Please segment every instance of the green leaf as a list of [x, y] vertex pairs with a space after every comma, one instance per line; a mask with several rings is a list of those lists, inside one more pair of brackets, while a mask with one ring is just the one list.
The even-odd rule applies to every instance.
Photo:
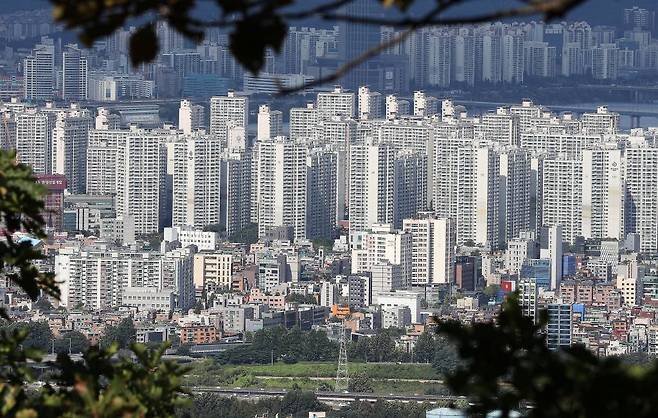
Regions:
[[157, 55], [159, 48], [158, 38], [154, 27], [152, 24], [148, 24], [139, 28], [130, 38], [130, 54], [132, 65], [136, 66], [142, 63], [154, 60]]
[[247, 17], [243, 20], [236, 23], [234, 32], [230, 34], [230, 49], [232, 53], [238, 61], [242, 65], [253, 74], [257, 74], [262, 68], [265, 61], [265, 54], [268, 47], [272, 47], [276, 52], [280, 51], [283, 42], [287, 34], [287, 27], [281, 19], [275, 15], [266, 15], [261, 15]]

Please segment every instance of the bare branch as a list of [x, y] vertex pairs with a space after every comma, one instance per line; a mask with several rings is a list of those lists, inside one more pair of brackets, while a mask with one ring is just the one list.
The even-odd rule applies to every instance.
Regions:
[[280, 15], [285, 19], [296, 20], [319, 16], [344, 6], [355, 1], [356, 0], [335, 0], [330, 2], [322, 4], [313, 8], [299, 12], [295, 12], [283, 13]]
[[543, 15], [547, 20], [564, 15], [569, 10], [586, 0], [551, 0], [546, 2], [526, 1], [527, 5], [522, 7], [507, 9], [503, 9], [488, 13], [479, 15], [448, 18], [439, 18], [428, 20], [406, 17], [399, 19], [393, 19], [377, 18], [362, 16], [352, 16], [335, 13], [324, 13], [319, 16], [328, 21], [339, 21], [359, 24], [389, 26], [395, 28], [405, 28], [422, 22], [420, 26], [448, 26], [452, 25], [481, 23], [489, 21], [516, 17], [536, 15]]

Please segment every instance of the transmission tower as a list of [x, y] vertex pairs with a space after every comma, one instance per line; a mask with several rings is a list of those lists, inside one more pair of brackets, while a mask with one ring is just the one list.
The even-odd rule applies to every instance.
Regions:
[[345, 327], [344, 328], [344, 321], [341, 326], [340, 332], [340, 336], [339, 345], [340, 345], [337, 371], [335, 389], [336, 392], [342, 392], [348, 390], [349, 378], [347, 361], [347, 345]]

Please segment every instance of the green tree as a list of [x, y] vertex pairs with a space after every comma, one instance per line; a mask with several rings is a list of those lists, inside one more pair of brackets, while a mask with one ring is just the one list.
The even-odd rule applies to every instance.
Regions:
[[381, 332], [369, 339], [369, 345], [368, 361], [375, 361], [380, 362], [393, 360], [395, 351], [395, 343], [393, 337], [387, 332]]
[[435, 338], [434, 352], [431, 360], [433, 368], [435, 369], [437, 373], [444, 375], [454, 371], [458, 366], [460, 362], [459, 354], [454, 343], [443, 335], [437, 335]]
[[111, 344], [116, 343], [120, 349], [130, 348], [128, 347], [136, 341], [136, 330], [133, 322], [131, 318], [124, 318], [115, 326], [109, 326], [105, 331], [105, 333], [101, 339], [101, 346], [106, 347]]
[[[12, 324], [0, 328], [0, 417], [55, 417], [64, 416], [73, 418], [130, 416], [135, 417], [172, 417], [176, 408], [184, 402], [182, 380], [185, 369], [173, 363], [160, 361], [166, 345], [154, 352], [146, 350], [143, 346], [132, 345], [137, 361], [112, 359], [119, 345], [114, 344], [102, 350], [92, 346], [84, 355], [84, 361], [75, 363], [65, 354], [60, 354], [52, 367], [54, 371], [54, 384], [29, 393], [26, 384], [34, 380], [28, 361], [41, 361], [40, 350], [49, 344], [52, 336], [46, 323]], [[3, 225], [0, 243], [0, 274], [20, 288], [33, 301], [44, 294], [58, 299], [60, 293], [52, 275], [39, 272], [33, 262], [44, 257], [29, 240], [16, 240], [14, 234], [19, 231], [36, 238], [44, 238], [42, 211], [44, 188], [36, 183], [28, 166], [17, 163], [14, 152], [0, 151], [0, 220]], [[9, 320], [8, 313], [0, 309], [0, 315]]]
[[286, 393], [281, 402], [281, 412], [285, 414], [293, 414], [296, 416], [308, 416], [308, 412], [313, 411], [325, 411], [329, 408], [318, 401], [316, 395], [312, 392], [297, 390], [291, 390]]
[[350, 377], [349, 381], [348, 388], [350, 392], [363, 393], [369, 393], [374, 391], [373, 385], [371, 380], [369, 376], [366, 372], [359, 372]]
[[286, 297], [286, 302], [290, 303], [307, 304], [317, 304], [317, 302], [316, 298], [312, 295], [305, 295], [294, 293], [292, 293], [287, 296]]
[[85, 335], [78, 331], [70, 331], [63, 334], [57, 339], [55, 341], [55, 352], [59, 354], [60, 353], [69, 353], [69, 348], [71, 353], [83, 353], [88, 349], [90, 345], [88, 340]]
[[427, 331], [424, 331], [418, 338], [415, 345], [414, 350], [414, 357], [416, 362], [424, 363], [428, 363], [432, 361], [434, 357], [435, 347], [436, 342], [435, 339], [434, 334]]
[[500, 286], [496, 284], [491, 284], [489, 285], [488, 285], [484, 288], [483, 293], [490, 298], [495, 297], [500, 289]]
[[496, 322], [480, 323], [466, 325], [456, 322], [441, 323], [438, 330], [454, 342], [463, 360], [455, 371], [448, 374], [446, 381], [452, 392], [468, 396], [471, 401], [468, 412], [476, 416], [484, 416], [488, 411], [501, 410], [501, 417], [508, 417], [510, 411], [522, 409], [524, 416], [535, 418], [580, 417], [585, 418], [640, 417], [654, 417], [658, 408], [658, 399], [655, 395], [655, 387], [658, 382], [658, 364], [655, 360], [646, 367], [626, 365], [617, 357], [598, 357], [582, 346], [576, 345], [556, 351], [548, 350], [544, 330], [547, 320], [546, 311], [542, 312], [538, 323], [523, 315], [517, 294], [513, 294], [506, 300]]
[[229, 241], [236, 243], [242, 243], [248, 245], [258, 242], [258, 225], [253, 222], [239, 231], [229, 236]]
[[18, 328], [23, 329], [27, 331], [27, 335], [22, 344], [25, 349], [36, 349], [42, 351], [47, 351], [50, 347], [51, 343], [53, 339], [53, 335], [47, 322], [43, 321], [37, 322], [18, 323]]

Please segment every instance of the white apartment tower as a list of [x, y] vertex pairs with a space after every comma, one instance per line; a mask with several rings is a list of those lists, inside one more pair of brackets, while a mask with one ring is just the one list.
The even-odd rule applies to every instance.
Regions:
[[500, 150], [500, 188], [499, 197], [500, 201], [499, 222], [502, 244], [518, 237], [521, 232], [530, 229], [530, 224], [531, 158], [528, 151], [516, 147]]
[[87, 155], [89, 136], [89, 131], [93, 123], [90, 113], [85, 109], [80, 109], [76, 104], [72, 104], [70, 109], [64, 110], [58, 113], [52, 133], [52, 173], [65, 175], [67, 179], [67, 189], [73, 194], [86, 193]]
[[470, 240], [477, 244], [493, 249], [499, 248], [501, 233], [499, 226], [500, 194], [500, 161], [499, 154], [493, 149], [486, 147], [465, 147], [458, 150], [457, 159], [458, 163], [457, 188], [457, 244], [463, 244]]
[[451, 284], [454, 280], [454, 274], [456, 239], [456, 230], [454, 221], [447, 218], [435, 218], [426, 212], [416, 217], [405, 219], [403, 223], [403, 231], [412, 235], [412, 262], [411, 285]]
[[452, 36], [441, 33], [436, 34], [430, 34], [427, 41], [428, 43], [428, 83], [433, 86], [444, 88], [449, 86], [451, 81]]
[[617, 134], [619, 130], [620, 116], [618, 113], [609, 111], [607, 106], [599, 106], [595, 113], [588, 112], [583, 114], [581, 117], [581, 122], [583, 130], [592, 135], [609, 134]]
[[349, 213], [351, 233], [368, 230], [374, 223], [386, 223], [401, 227], [403, 219], [410, 217], [427, 207], [427, 157], [420, 153], [408, 151], [397, 151], [394, 146], [386, 142], [367, 140], [351, 145], [350, 151]]
[[257, 190], [258, 219], [259, 237], [264, 237], [268, 232], [281, 228], [291, 228], [295, 239], [305, 238], [306, 230], [307, 176], [307, 164], [308, 150], [305, 144], [291, 140], [285, 137], [281, 136], [257, 142], [255, 146], [258, 154], [257, 182], [254, 186]]
[[244, 128], [246, 131], [248, 124], [248, 98], [243, 96], [236, 95], [234, 91], [229, 90], [226, 96], [218, 96], [210, 98], [210, 134], [215, 135], [226, 144], [228, 136], [229, 122], [233, 122], [235, 126]]
[[30, 165], [35, 174], [46, 174], [51, 172], [51, 125], [47, 115], [36, 111], [36, 109], [29, 109], [27, 112], [16, 115], [16, 145], [17, 159], [22, 163]]
[[89, 133], [87, 149], [86, 180], [86, 193], [93, 195], [114, 195], [117, 190], [117, 161], [118, 145], [126, 140], [131, 133], [131, 130], [101, 129], [91, 129]]
[[116, 186], [116, 210], [117, 216], [130, 216], [134, 221], [134, 229], [136, 234], [145, 234], [156, 232], [160, 229], [160, 221], [165, 217], [161, 210], [165, 209], [164, 200], [164, 191], [166, 167], [166, 155], [164, 143], [167, 137], [160, 134], [141, 130], [135, 130], [117, 143]]
[[640, 251], [645, 252], [658, 252], [658, 148], [652, 148], [644, 146], [638, 146], [625, 149], [626, 169], [625, 177], [626, 181], [625, 208], [625, 233], [637, 233], [640, 237]]
[[404, 232], [395, 230], [391, 225], [385, 224], [374, 224], [369, 231], [362, 234], [362, 239], [360, 247], [352, 249], [352, 274], [364, 273], [370, 271], [374, 265], [384, 262], [388, 262], [400, 266], [403, 279], [402, 286], [405, 287], [411, 282], [412, 262], [412, 238], [411, 234]]
[[198, 229], [220, 223], [220, 169], [221, 143], [219, 139], [215, 137], [196, 132], [191, 135], [180, 137], [173, 142], [173, 186], [172, 209], [172, 226], [176, 227], [191, 226]]
[[220, 162], [221, 166], [220, 215], [220, 225], [225, 228], [226, 234], [229, 236], [245, 228], [250, 223], [251, 207], [251, 154], [247, 152], [239, 152], [223, 151]]
[[261, 105], [259, 108], [257, 120], [257, 140], [262, 140], [279, 136], [283, 134], [282, 125], [282, 112], [277, 110], [271, 110], [269, 105]]
[[320, 117], [325, 118], [329, 118], [333, 116], [339, 116], [354, 117], [356, 110], [356, 99], [354, 93], [346, 91], [339, 86], [335, 86], [331, 92], [322, 92], [317, 94], [317, 107]]
[[337, 197], [337, 161], [338, 153], [328, 148], [310, 150], [307, 159], [307, 190], [306, 237], [310, 239], [321, 237], [326, 238], [332, 238], [336, 223]]
[[358, 116], [360, 120], [377, 119], [383, 117], [382, 104], [382, 97], [380, 93], [370, 91], [369, 86], [361, 86], [358, 91]]
[[192, 104], [190, 100], [182, 99], [179, 108], [178, 125], [178, 129], [182, 131], [184, 135], [189, 135], [193, 132], [203, 127], [204, 123], [205, 111], [203, 106]]
[[502, 81], [509, 83], [522, 83], [524, 78], [524, 52], [523, 48], [524, 40], [523, 34], [519, 33], [509, 33], [502, 36]]
[[307, 103], [306, 107], [298, 108], [291, 108], [290, 112], [289, 135], [291, 140], [305, 139], [314, 138], [319, 116], [318, 110], [313, 103]]
[[582, 199], [582, 234], [584, 238], [604, 239], [608, 238], [619, 239], [624, 239], [624, 204], [625, 184], [623, 176], [622, 155], [621, 150], [613, 149], [583, 150]]
[[544, 226], [561, 226], [564, 240], [574, 244], [576, 237], [582, 235], [582, 178], [583, 166], [581, 160], [565, 159], [544, 159], [543, 168], [543, 176], [542, 217]]

